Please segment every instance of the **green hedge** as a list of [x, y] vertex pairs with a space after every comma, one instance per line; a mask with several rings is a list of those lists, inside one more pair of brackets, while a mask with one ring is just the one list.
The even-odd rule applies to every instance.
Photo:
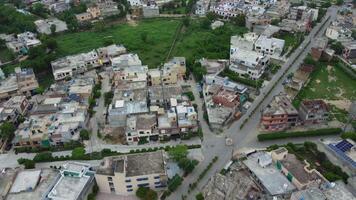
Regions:
[[329, 135], [339, 134], [342, 132], [341, 128], [324, 128], [326, 129], [321, 129], [306, 131], [290, 132], [286, 132], [284, 131], [272, 133], [260, 134], [257, 136], [259, 141], [272, 140], [276, 139], [280, 139], [296, 137], [316, 136]]

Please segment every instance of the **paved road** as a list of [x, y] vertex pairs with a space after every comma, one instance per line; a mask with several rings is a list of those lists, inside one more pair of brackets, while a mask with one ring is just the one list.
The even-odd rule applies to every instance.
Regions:
[[[261, 89], [261, 95], [258, 96], [246, 114], [238, 121], [234, 123], [228, 128], [227, 127], [224, 131], [225, 136], [233, 139], [234, 145], [230, 147], [225, 145], [225, 137], [216, 137], [210, 132], [200, 114], [200, 118], [204, 134], [204, 139], [202, 148], [205, 159], [196, 168], [193, 173], [187, 176], [177, 191], [170, 195], [168, 199], [174, 200], [181, 199], [183, 195], [186, 195], [187, 199], [194, 199], [194, 197], [214, 174], [224, 167], [224, 166], [231, 158], [233, 149], [244, 147], [252, 147], [254, 148], [265, 147], [275, 143], [283, 144], [288, 142], [288, 140], [282, 140], [270, 142], [259, 143], [257, 140], [257, 136], [258, 132], [257, 127], [260, 117], [260, 111], [264, 107], [269, 104], [273, 97], [284, 90], [282, 83], [286, 75], [297, 70], [299, 66], [310, 51], [315, 38], [322, 36], [328, 26], [336, 17], [337, 11], [337, 7], [330, 7], [322, 22], [315, 27], [305, 39], [300, 46], [290, 57], [288, 61], [283, 66], [270, 82], [268, 85]], [[215, 156], [219, 157], [218, 161], [199, 183], [197, 189], [188, 194], [189, 185], [198, 179], [199, 174], [204, 170], [209, 163]], [[248, 121], [240, 131], [240, 125], [246, 118]], [[293, 142], [301, 142], [306, 139], [293, 139]], [[201, 104], [200, 99], [197, 99], [197, 105]], [[272, 86], [277, 82], [277, 85], [271, 90]], [[308, 140], [317, 140], [318, 138], [311, 138]], [[256, 108], [256, 112], [253, 114], [251, 113]], [[270, 89], [271, 91], [266, 97], [266, 95]], [[323, 24], [326, 20], [328, 21], [324, 24]], [[283, 77], [282, 80], [278, 78]], [[198, 91], [192, 91], [196, 93]]]

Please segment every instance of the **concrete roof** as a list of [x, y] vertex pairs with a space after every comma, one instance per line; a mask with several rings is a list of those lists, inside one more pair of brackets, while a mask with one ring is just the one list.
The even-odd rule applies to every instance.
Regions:
[[259, 156], [263, 154], [265, 154], [265, 152], [258, 152], [248, 156], [247, 160], [243, 161], [243, 162], [249, 169], [259, 180], [266, 189], [270, 195], [278, 195], [287, 193], [291, 193], [292, 191], [296, 189], [294, 185], [282, 174], [278, 170], [273, 164], [265, 167], [264, 168], [259, 165], [258, 160]]
[[89, 182], [90, 178], [89, 176], [75, 177], [65, 176], [61, 176], [55, 186], [53, 187], [49, 196], [52, 200], [77, 200], [79, 196], [87, 184]]
[[16, 193], [24, 191], [30, 191], [35, 189], [40, 178], [41, 170], [25, 170], [27, 171], [22, 171], [18, 173], [14, 182], [11, 188], [10, 193]]

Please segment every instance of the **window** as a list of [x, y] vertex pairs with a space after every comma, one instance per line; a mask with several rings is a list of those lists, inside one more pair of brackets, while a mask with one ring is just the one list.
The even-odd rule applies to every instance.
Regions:
[[146, 177], [144, 178], [138, 178], [135, 180], [140, 181], [144, 181], [149, 179]]
[[154, 179], [159, 179], [161, 177], [159, 176], [155, 176]]
[[134, 190], [132, 189], [127, 189], [127, 192], [132, 192]]
[[113, 180], [112, 177], [107, 177], [108, 181], [112, 181]]
[[114, 187], [114, 183], [113, 182], [109, 182], [109, 186], [112, 187]]
[[132, 185], [126, 185], [126, 188], [132, 188]]
[[115, 193], [115, 188], [110, 188], [110, 191], [113, 193]]
[[161, 183], [159, 180], [158, 182], [154, 182], [155, 185], [157, 185]]
[[125, 181], [126, 183], [131, 182], [131, 179], [126, 179]]
[[141, 187], [148, 187], [149, 185], [149, 183], [142, 183], [144, 184], [139, 184], [136, 186]]

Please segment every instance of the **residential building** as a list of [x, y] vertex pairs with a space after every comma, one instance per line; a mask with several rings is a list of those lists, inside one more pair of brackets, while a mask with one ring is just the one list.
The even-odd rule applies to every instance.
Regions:
[[118, 8], [118, 3], [112, 0], [97, 0], [96, 4], [100, 11], [100, 15], [106, 17], [111, 16], [118, 15], [120, 14], [120, 10]]
[[266, 54], [280, 56], [283, 51], [285, 42], [284, 40], [276, 38], [268, 38], [267, 36], [261, 35], [256, 41], [254, 45], [255, 45], [254, 49], [258, 52], [264, 54]]
[[340, 26], [336, 24], [333, 24], [327, 28], [325, 33], [326, 37], [328, 37], [330, 39], [342, 42], [351, 41], [352, 39], [351, 34], [352, 36], [352, 31], [351, 31], [348, 29]]
[[269, 57], [260, 53], [254, 51], [250, 51], [241, 49], [242, 50], [238, 50], [230, 52], [230, 64], [229, 69], [241, 75], [245, 75], [254, 80], [256, 80], [260, 78], [265, 71], [266, 68], [269, 62]]
[[21, 115], [25, 115], [27, 113], [29, 105], [29, 101], [27, 100], [26, 96], [13, 96], [6, 102], [0, 107], [2, 107], [6, 109], [16, 109], [17, 113], [19, 113]]
[[29, 48], [37, 46], [41, 44], [41, 41], [36, 38], [36, 34], [31, 32], [26, 32], [19, 34], [15, 37], [12, 35], [8, 36], [5, 41], [6, 41], [6, 44], [7, 48], [8, 48], [15, 53], [26, 54], [28, 53], [28, 50]]
[[281, 171], [287, 178], [290, 181], [296, 186], [298, 190], [306, 189], [312, 187], [318, 187], [324, 184], [329, 182], [320, 172], [315, 169], [310, 169], [310, 164], [306, 160], [300, 161], [294, 154], [290, 154], [286, 148], [282, 147], [271, 152], [272, 160], [276, 163], [277, 169]]
[[142, 62], [139, 58], [137, 54], [128, 53], [130, 54], [125, 54], [115, 57], [111, 58], [110, 61], [113, 67], [113, 71], [118, 70], [128, 67], [133, 66], [142, 66]]
[[24, 95], [29, 96], [37, 87], [38, 89], [38, 83], [36, 79], [35, 75], [32, 69], [28, 68], [15, 68], [15, 74], [13, 74], [9, 75], [6, 79], [2, 80], [1, 79], [0, 90], [0, 99], [5, 100], [11, 97], [11, 96], [20, 95]]
[[356, 59], [356, 40], [353, 40], [355, 41], [343, 43], [344, 48], [343, 50], [343, 54], [342, 54], [345, 59], [352, 60]]
[[142, 8], [143, 16], [144, 18], [148, 18], [157, 17], [159, 16], [159, 7], [156, 5], [144, 5]]
[[126, 53], [126, 48], [122, 45], [113, 44], [106, 47], [102, 47], [97, 49], [98, 56], [99, 58], [99, 62], [103, 63], [104, 64], [109, 64], [111, 59], [115, 57], [119, 56]]
[[284, 130], [293, 126], [296, 126], [298, 122], [298, 112], [293, 106], [291, 103], [290, 99], [286, 96], [287, 95], [282, 93], [275, 96], [274, 97], [271, 103], [262, 111], [261, 122], [261, 128], [267, 131], [275, 131]]
[[101, 192], [127, 196], [130, 195], [135, 195], [136, 190], [140, 187], [148, 187], [154, 190], [158, 190], [166, 188], [167, 182], [168, 180], [166, 170], [166, 165], [164, 156], [164, 152], [162, 150], [153, 152], [136, 154], [130, 154], [117, 157], [111, 157], [105, 158], [102, 165], [96, 170], [95, 178]]
[[198, 0], [196, 3], [195, 14], [199, 16], [205, 16], [208, 11], [208, 9], [210, 1], [208, 0]]
[[70, 5], [69, 3], [64, 1], [64, 0], [56, 2], [55, 2], [49, 5], [48, 7], [51, 12], [56, 13], [61, 13], [65, 11], [70, 9]]
[[219, 15], [226, 19], [233, 17], [237, 17], [239, 15], [244, 13], [244, 1], [240, 1], [224, 0], [226, 1], [221, 1], [216, 4], [217, 5], [212, 5], [210, 8], [210, 10], [218, 15]]
[[62, 199], [71, 200], [85, 200], [95, 182], [94, 179], [94, 172], [90, 170], [90, 166], [86, 164], [82, 163], [74, 162], [69, 162], [62, 165], [59, 174], [56, 178], [46, 194], [45, 193], [45, 198], [51, 200], [64, 200]]
[[322, 55], [326, 48], [328, 43], [328, 39], [326, 38], [316, 38], [311, 49], [311, 55], [314, 60], [317, 61], [322, 57]]
[[88, 21], [92, 19], [92, 17], [91, 13], [87, 12], [83, 12], [85, 13], [76, 14], [75, 16], [77, 20], [77, 21], [82, 22]]
[[92, 50], [92, 51], [75, 55], [69, 56], [64, 57], [51, 62], [53, 76], [54, 76], [55, 80], [61, 80], [66, 78], [67, 77], [71, 77], [74, 75], [82, 73], [86, 71], [102, 65], [102, 64], [99, 60], [98, 53], [94, 50]]
[[156, 114], [138, 114], [140, 115], [136, 115], [128, 116], [126, 122], [126, 139], [128, 143], [130, 143], [137, 142], [141, 140], [152, 141], [157, 141], [158, 139], [157, 121], [157, 117]]
[[282, 174], [278, 168], [276, 168], [275, 163], [273, 163], [272, 157], [266, 152], [261, 152], [259, 151], [248, 156], [246, 160], [242, 161], [243, 163], [248, 169], [252, 176], [258, 183], [262, 185], [262, 186], [269, 195], [276, 197], [283, 197], [281, 198], [289, 197], [296, 189], [296, 187]]
[[302, 120], [304, 124], [314, 124], [323, 122], [327, 122], [329, 119], [329, 108], [327, 104], [322, 100], [303, 100], [300, 105], [299, 112], [299, 116], [301, 120]]
[[300, 32], [308, 32], [310, 31], [312, 27], [311, 26], [311, 22], [308, 18], [308, 20], [296, 20], [288, 19], [284, 19], [277, 25], [280, 26], [282, 31], [291, 32], [291, 33]]
[[225, 106], [223, 107], [233, 108], [231, 109], [236, 110], [239, 108], [240, 102], [240, 98], [236, 91], [234, 92], [226, 90], [221, 90], [211, 97], [213, 98], [212, 99], [215, 104]]
[[41, 19], [34, 22], [37, 28], [37, 31], [40, 33], [49, 35], [52, 34], [52, 28], [50, 27], [55, 27], [54, 32], [55, 33], [62, 32], [68, 30], [66, 22], [60, 20], [56, 18], [51, 18], [47, 19]]

